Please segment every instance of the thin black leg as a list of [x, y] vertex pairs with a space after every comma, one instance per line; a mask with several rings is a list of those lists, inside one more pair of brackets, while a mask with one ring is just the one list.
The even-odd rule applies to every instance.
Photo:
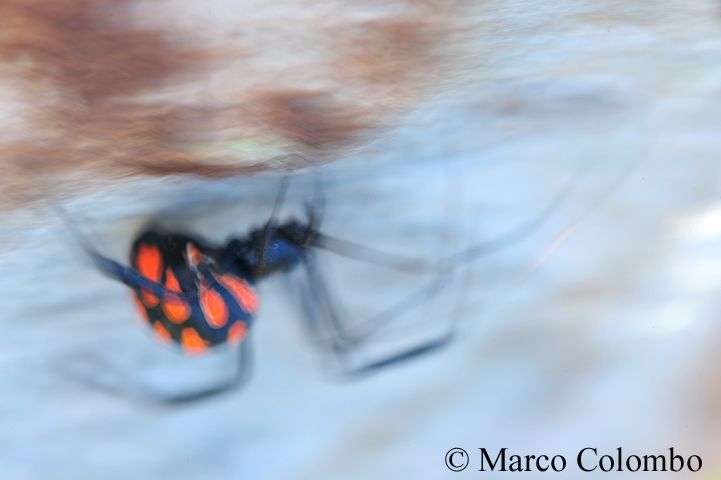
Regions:
[[[156, 403], [164, 405], [178, 405], [202, 400], [235, 390], [245, 385], [252, 374], [252, 349], [249, 337], [237, 347], [237, 364], [233, 376], [228, 380], [213, 386], [191, 391], [176, 393], [161, 392], [157, 389], [135, 378], [132, 378], [125, 372], [99, 358], [92, 358], [92, 364], [97, 368], [100, 364], [100, 369], [93, 372], [64, 369], [64, 373], [68, 374], [77, 380], [95, 389], [145, 402]], [[88, 361], [87, 357], [82, 360], [83, 367], [87, 367]]]
[[306, 237], [304, 241], [304, 246], [309, 247], [313, 242], [321, 226], [325, 212], [326, 200], [323, 183], [320, 173], [314, 169], [313, 174], [313, 193], [311, 199], [305, 205], [307, 221]]
[[274, 202], [273, 208], [263, 230], [263, 238], [259, 254], [258, 263], [255, 273], [256, 278], [260, 278], [263, 274], [265, 270], [265, 263], [267, 250], [272, 232], [276, 228], [278, 215], [287, 191], [289, 181], [288, 174], [284, 174], [283, 178]]
[[450, 321], [447, 330], [439, 335], [394, 353], [355, 365], [351, 357], [360, 347], [374, 339], [374, 335], [381, 326], [387, 325], [400, 316], [403, 312], [416, 305], [440, 288], [442, 283], [439, 278], [415, 292], [394, 306], [373, 317], [362, 325], [362, 329], [352, 328], [344, 323], [326, 282], [311, 251], [304, 261], [304, 267], [308, 280], [310, 295], [306, 300], [305, 310], [308, 329], [327, 351], [336, 357], [344, 373], [353, 375], [373, 372], [389, 366], [413, 359], [440, 349], [450, 343], [455, 334], [455, 321]]

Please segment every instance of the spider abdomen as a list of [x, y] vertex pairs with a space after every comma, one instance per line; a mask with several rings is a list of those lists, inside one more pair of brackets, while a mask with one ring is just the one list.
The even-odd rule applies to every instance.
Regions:
[[165, 291], [159, 296], [139, 287], [134, 287], [136, 303], [141, 314], [154, 330], [156, 338], [166, 343], [177, 343], [187, 354], [201, 354], [212, 348], [226, 343], [237, 344], [243, 340], [258, 309], [258, 297], [253, 287], [240, 270], [231, 265], [224, 269], [219, 267], [200, 275], [194, 262], [204, 258], [212, 259], [212, 249], [187, 236], [148, 231], [138, 237], [131, 250], [131, 263], [138, 274], [163, 286]]

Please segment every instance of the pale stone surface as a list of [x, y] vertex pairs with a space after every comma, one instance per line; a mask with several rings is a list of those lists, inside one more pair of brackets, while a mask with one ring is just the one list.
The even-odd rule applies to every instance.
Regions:
[[[88, 388], [67, 376], [72, 367], [100, 368], [99, 359], [125, 367], [168, 388], [223, 372], [224, 357], [206, 361], [178, 360], [148, 339], [135, 322], [127, 291], [91, 270], [59, 223], [43, 210], [16, 209], [3, 213], [0, 291], [4, 292], [0, 352], [1, 385], [0, 475], [14, 479], [240, 478], [454, 478], [442, 464], [448, 448], [507, 447], [525, 454], [564, 453], [571, 460], [586, 445], [649, 454], [669, 448], [703, 455], [705, 479], [719, 473], [721, 383], [718, 378], [719, 313], [721, 176], [718, 100], [721, 58], [721, 5], [708, 1], [621, 2], [609, 1], [538, 2], [501, 0], [481, 3], [469, 16], [476, 28], [445, 88], [397, 122], [403, 126], [355, 154], [333, 162], [329, 231], [424, 254], [496, 235], [534, 215], [570, 183], [575, 186], [550, 220], [528, 240], [470, 265], [463, 287], [449, 287], [462, 297], [458, 339], [447, 350], [355, 382], [335, 382], [325, 372], [324, 361], [301, 334], [299, 306], [282, 280], [261, 286], [262, 310], [254, 333], [258, 368], [246, 390], [201, 404], [167, 409], [137, 403]], [[148, 220], [163, 215], [172, 223], [220, 238], [261, 221], [272, 204], [277, 178], [231, 179], [219, 181], [140, 177], [75, 197], [68, 205], [104, 252], [122, 260], [133, 234]], [[386, 301], [396, 290], [379, 284], [375, 295], [354, 296], [342, 279], [354, 279], [352, 266], [340, 267], [335, 276], [338, 292], [360, 305]], [[381, 168], [363, 173], [356, 165], [379, 157], [403, 166], [403, 175]], [[441, 207], [449, 183], [452, 190], [450, 212]], [[448, 232], [453, 242], [439, 248], [439, 232]], [[405, 321], [395, 332], [418, 332]], [[451, 165], [448, 176], [439, 175], [437, 165]], [[197, 14], [207, 20], [218, 14], [209, 9]], [[578, 477], [571, 464], [563, 479]]]

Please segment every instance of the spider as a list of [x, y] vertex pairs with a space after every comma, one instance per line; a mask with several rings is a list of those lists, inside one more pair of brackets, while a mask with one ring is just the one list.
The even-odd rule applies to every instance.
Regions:
[[[137, 309], [159, 341], [177, 346], [188, 355], [201, 355], [218, 346], [229, 344], [238, 349], [238, 366], [232, 378], [213, 386], [172, 394], [160, 394], [145, 386], [139, 390], [143, 397], [166, 403], [182, 403], [203, 399], [236, 389], [246, 382], [250, 363], [249, 332], [259, 308], [256, 285], [270, 276], [301, 268], [307, 277], [312, 308], [306, 316], [306, 323], [313, 337], [321, 339], [321, 346], [336, 358], [345, 374], [368, 373], [427, 354], [449, 344], [455, 335], [454, 322], [441, 334], [387, 355], [357, 364], [352, 359], [354, 351], [373, 339], [373, 333], [401, 311], [443, 287], [442, 277], [461, 265], [526, 238], [542, 225], [562, 200], [563, 194], [531, 220], [490, 241], [478, 244], [444, 258], [432, 260], [401, 256], [343, 239], [323, 234], [321, 226], [326, 203], [319, 176], [315, 175], [313, 198], [306, 204], [304, 220], [293, 218], [279, 223], [278, 216], [286, 195], [289, 179], [287, 174], [282, 180], [269, 219], [259, 228], [254, 228], [244, 237], [231, 238], [223, 245], [215, 245], [195, 236], [153, 228], [140, 233], [131, 245], [129, 266], [102, 255], [81, 232], [65, 210], [56, 206], [56, 210], [101, 273], [132, 288]], [[374, 317], [361, 326], [349, 324], [338, 312], [329, 287], [318, 266], [315, 252], [320, 249], [404, 273], [433, 273], [435, 279], [392, 308]], [[120, 393], [132, 393], [121, 388], [113, 388]]]

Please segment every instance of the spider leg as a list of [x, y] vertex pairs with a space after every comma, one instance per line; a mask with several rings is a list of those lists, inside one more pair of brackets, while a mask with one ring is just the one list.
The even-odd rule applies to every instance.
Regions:
[[209, 398], [241, 388], [245, 385], [252, 375], [253, 358], [252, 353], [252, 347], [250, 338], [247, 338], [237, 346], [237, 351], [238, 361], [235, 373], [230, 379], [215, 386], [202, 389], [168, 396], [163, 399], [163, 403], [176, 404], [180, 404], [187, 403]]
[[168, 296], [182, 296], [185, 294], [180, 294], [169, 290], [163, 285], [153, 281], [145, 277], [136, 270], [104, 256], [95, 251], [89, 250], [87, 252], [95, 266], [104, 274], [121, 282], [131, 287], [136, 287], [144, 289], [161, 298]]
[[323, 181], [318, 170], [313, 170], [313, 194], [309, 202], [307, 202], [305, 206], [308, 225], [307, 229], [308, 235], [307, 243], [315, 233], [317, 233], [322, 222], [325, 211], [326, 201], [324, 190]]
[[442, 333], [396, 352], [357, 364], [352, 359], [353, 353], [373, 339], [373, 334], [381, 326], [389, 324], [404, 311], [426, 298], [439, 287], [438, 278], [390, 308], [373, 317], [363, 325], [364, 329], [352, 328], [344, 323], [325, 279], [318, 267], [315, 257], [309, 252], [304, 261], [304, 269], [308, 279], [310, 298], [306, 298], [305, 307], [307, 328], [319, 343], [328, 351], [336, 357], [344, 373], [350, 375], [364, 374], [413, 359], [440, 349], [450, 343], [455, 333], [455, 321], [451, 322], [446, 330]]
[[318, 342], [332, 353], [341, 356], [355, 343], [353, 339], [346, 330], [338, 313], [338, 308], [326, 285], [325, 280], [317, 268], [317, 264], [312, 252], [308, 252], [304, 258], [303, 263], [309, 285], [310, 298], [306, 298], [305, 304], [306, 308], [306, 322], [308, 329]]
[[[96, 367], [101, 365], [101, 371], [87, 372], [88, 358], [78, 359], [78, 365], [71, 370], [65, 367], [65, 372], [76, 380], [97, 390], [116, 395], [132, 398], [139, 401], [168, 405], [177, 405], [202, 400], [235, 390], [243, 386], [251, 376], [252, 368], [252, 351], [249, 337], [237, 347], [237, 364], [236, 369], [232, 377], [216, 385], [184, 392], [162, 392], [144, 382], [130, 378], [122, 369], [94, 356], [91, 363]], [[78, 366], [85, 369], [85, 371], [79, 370]]]
[[392, 354], [385, 357], [368, 362], [345, 372], [350, 375], [360, 375], [374, 372], [383, 368], [408, 361], [436, 351], [448, 345], [454, 338], [455, 330], [450, 330], [442, 335], [425, 341], [398, 353]]
[[263, 240], [260, 248], [258, 265], [255, 270], [256, 277], [261, 277], [265, 269], [265, 262], [268, 245], [270, 241], [271, 234], [277, 225], [277, 218], [288, 188], [289, 178], [287, 174], [283, 176], [278, 192], [276, 196], [271, 214], [266, 223], [263, 230]]

